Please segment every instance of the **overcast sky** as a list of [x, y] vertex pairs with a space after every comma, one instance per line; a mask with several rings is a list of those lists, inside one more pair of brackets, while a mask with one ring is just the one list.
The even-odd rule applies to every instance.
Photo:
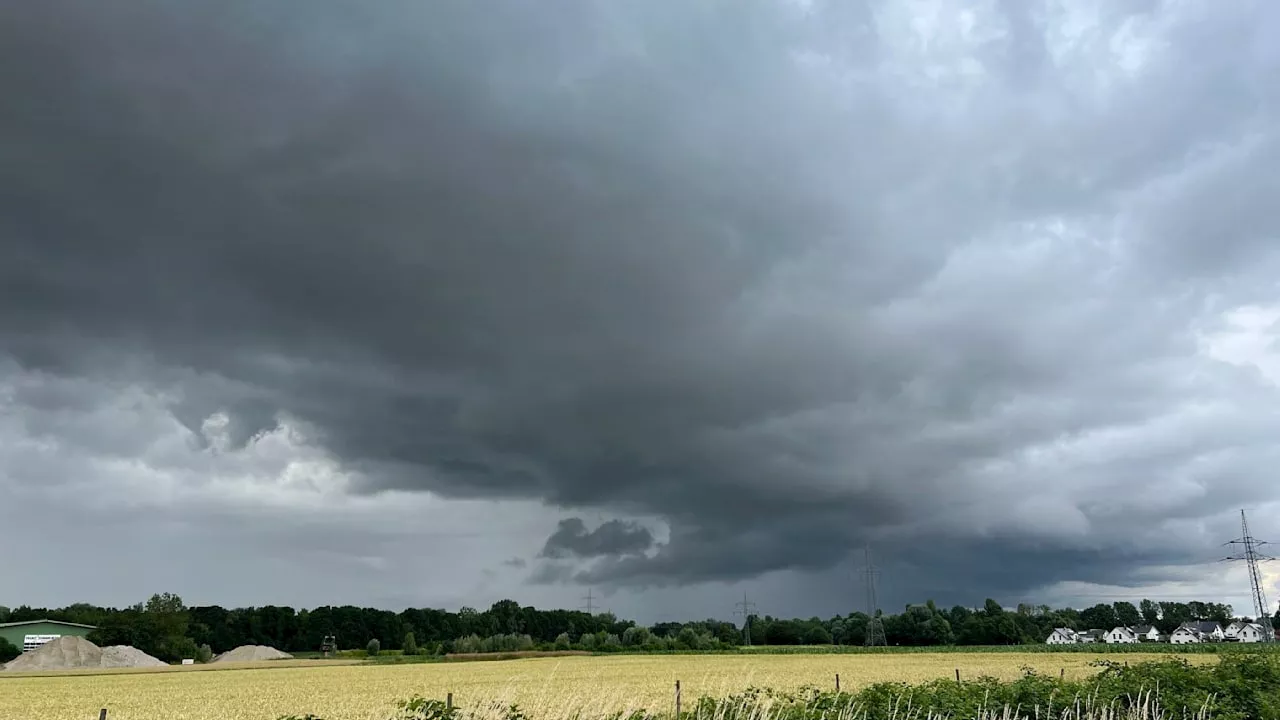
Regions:
[[[48, 0], [0, 4], [0, 572], [0, 605], [127, 604], [170, 590], [192, 603], [481, 607], [502, 599], [575, 608], [590, 588], [598, 606], [641, 620], [725, 616], [746, 591], [764, 613], [808, 617], [862, 609], [861, 548], [871, 545], [887, 610], [911, 601], [1081, 604], [1146, 597], [1224, 601], [1251, 612], [1245, 569], [1220, 562], [1246, 508], [1258, 535], [1280, 541], [1280, 210], [1280, 4], [1266, 0], [630, 1]], [[1270, 602], [1280, 601], [1280, 567], [1267, 568]]]

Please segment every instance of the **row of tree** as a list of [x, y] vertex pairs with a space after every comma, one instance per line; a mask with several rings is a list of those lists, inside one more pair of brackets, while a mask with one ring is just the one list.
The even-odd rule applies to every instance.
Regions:
[[[21, 607], [11, 610], [0, 606], [0, 623], [48, 618], [97, 626], [90, 639], [100, 644], [129, 644], [167, 661], [197, 656], [205, 646], [216, 654], [244, 644], [268, 645], [290, 652], [319, 650], [325, 636], [334, 635], [343, 648], [366, 648], [373, 639], [382, 650], [402, 650], [407, 639], [427, 653], [478, 652], [515, 645], [523, 649], [713, 649], [748, 643], [774, 645], [864, 644], [870, 616], [860, 612], [830, 618], [786, 619], [767, 615], [750, 617], [747, 628], [715, 619], [684, 623], [666, 622], [643, 628], [608, 613], [593, 614], [572, 610], [540, 610], [503, 599], [484, 611], [464, 607], [457, 612], [434, 609], [409, 609], [399, 612], [350, 606], [303, 609], [275, 606], [228, 609], [217, 606], [187, 607], [179, 596], [165, 593], [123, 610], [80, 604], [58, 609]], [[980, 608], [940, 608], [932, 602], [907, 606], [901, 614], [879, 614], [889, 645], [996, 645], [1043, 643], [1053, 628], [1106, 629], [1121, 625], [1154, 625], [1166, 634], [1184, 622], [1200, 620], [1231, 621], [1232, 607], [1215, 603], [1154, 602], [1101, 604], [1081, 610], [1023, 605], [1009, 611], [990, 599]]]

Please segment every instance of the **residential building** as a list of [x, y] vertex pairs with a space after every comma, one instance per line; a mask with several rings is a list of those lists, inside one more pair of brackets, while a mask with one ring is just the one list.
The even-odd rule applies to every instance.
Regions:
[[1055, 628], [1046, 640], [1046, 644], [1060, 645], [1069, 644], [1077, 644], [1079, 640], [1078, 634], [1074, 630], [1067, 628]]
[[1140, 642], [1158, 642], [1161, 636], [1160, 632], [1153, 626], [1147, 626], [1145, 625], [1132, 628], [1130, 629]]
[[1248, 643], [1263, 642], [1265, 637], [1265, 629], [1260, 625], [1256, 623], [1243, 624], [1237, 631], [1235, 637], [1237, 642]]
[[1080, 643], [1092, 643], [1105, 642], [1106, 631], [1099, 629], [1091, 629], [1077, 635], [1078, 639]]
[[1106, 634], [1105, 643], [1112, 644], [1139, 643], [1139, 638], [1132, 628], [1121, 626], [1114, 628]]

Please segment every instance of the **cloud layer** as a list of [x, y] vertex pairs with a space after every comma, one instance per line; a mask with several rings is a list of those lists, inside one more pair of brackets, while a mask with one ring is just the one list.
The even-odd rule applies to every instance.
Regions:
[[[997, 593], [1020, 596], [1057, 583], [1158, 583], [1216, 555], [1243, 506], [1256, 509], [1259, 534], [1274, 533], [1277, 391], [1274, 358], [1280, 142], [1280, 10], [1269, 3], [1156, 2], [714, 2], [427, 4], [412, 2], [134, 2], [126, 12], [55, 0], [0, 7], [0, 74], [12, 99], [0, 112], [0, 352], [4, 354], [0, 498], [103, 497], [180, 516], [188, 529], [242, 523], [254, 543], [325, 544], [384, 570], [395, 545], [433, 542], [419, 512], [430, 503], [490, 503], [522, 532], [476, 514], [466, 531], [488, 538], [482, 562], [443, 552], [437, 562], [498, 566], [511, 593], [519, 577], [641, 590], [815, 572], [834, 587], [865, 543], [893, 568], [898, 594], [967, 602]], [[578, 518], [602, 514], [595, 531]]]

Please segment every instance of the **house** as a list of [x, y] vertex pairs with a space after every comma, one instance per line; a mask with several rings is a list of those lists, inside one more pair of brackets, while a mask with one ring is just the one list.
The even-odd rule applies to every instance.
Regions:
[[1079, 643], [1092, 643], [1103, 642], [1105, 641], [1106, 631], [1099, 629], [1091, 629], [1077, 635]]
[[1265, 637], [1265, 629], [1260, 625], [1256, 623], [1248, 623], [1239, 628], [1235, 636], [1237, 641], [1244, 643], [1263, 642]]
[[1075, 644], [1079, 642], [1078, 635], [1074, 630], [1067, 628], [1055, 628], [1051, 634], [1046, 640], [1046, 644], [1058, 645], [1069, 644]]
[[1183, 644], [1213, 642], [1222, 642], [1226, 637], [1225, 632], [1220, 624], [1214, 621], [1194, 621], [1182, 623], [1169, 637], [1168, 641], [1174, 644]]
[[1139, 639], [1133, 629], [1128, 627], [1120, 626], [1112, 629], [1105, 637], [1105, 643], [1112, 644], [1138, 643]]
[[1153, 626], [1144, 625], [1131, 628], [1133, 634], [1137, 637], [1139, 642], [1158, 642], [1161, 636], [1160, 632]]
[[1240, 631], [1247, 623], [1240, 621], [1232, 621], [1224, 630], [1223, 635], [1223, 639], [1228, 640], [1236, 640]]
[[1210, 642], [1221, 642], [1225, 637], [1225, 633], [1220, 624], [1215, 621], [1201, 621], [1193, 623], [1186, 623], [1201, 635], [1203, 641]]

